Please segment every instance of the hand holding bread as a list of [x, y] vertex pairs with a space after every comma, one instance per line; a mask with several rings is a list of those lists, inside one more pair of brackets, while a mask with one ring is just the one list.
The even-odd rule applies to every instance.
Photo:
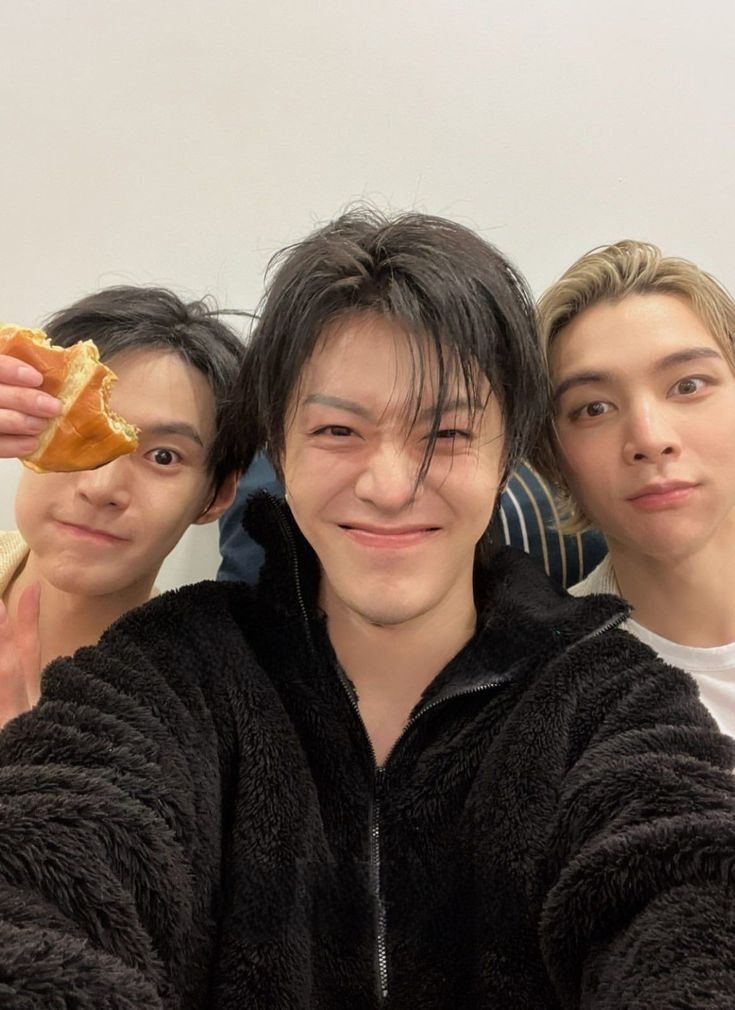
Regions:
[[115, 381], [114, 373], [100, 362], [96, 347], [91, 341], [83, 341], [66, 348], [52, 346], [43, 332], [14, 326], [1, 326], [0, 331], [0, 456], [19, 456], [26, 465], [38, 472], [93, 469], [137, 448], [137, 430], [110, 410], [108, 404], [110, 390]]
[[60, 413], [62, 405], [58, 399], [49, 396], [40, 389], [43, 379], [42, 373], [13, 357], [0, 354], [0, 458], [22, 457], [35, 450], [38, 445], [37, 435], [46, 425], [50, 418]]

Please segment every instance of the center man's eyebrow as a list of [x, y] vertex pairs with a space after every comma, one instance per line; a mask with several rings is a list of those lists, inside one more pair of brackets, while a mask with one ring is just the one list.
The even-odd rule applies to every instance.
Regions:
[[196, 428], [187, 422], [173, 421], [164, 421], [148, 426], [143, 426], [143, 430], [146, 435], [158, 437], [170, 435], [180, 436], [188, 439], [200, 446], [204, 447], [203, 441]]
[[[722, 356], [715, 348], [704, 346], [693, 346], [668, 354], [654, 364], [654, 372], [661, 373], [675, 366], [702, 359], [717, 359], [722, 360]], [[553, 400], [557, 401], [570, 389], [580, 385], [599, 384], [612, 381], [614, 375], [607, 371], [580, 371], [573, 373], [563, 380], [553, 391]]]
[[[470, 406], [469, 401], [465, 398], [455, 398], [446, 403], [442, 412], [442, 416], [451, 413], [456, 413], [465, 410], [470, 410]], [[436, 413], [436, 405], [431, 405], [420, 410], [418, 414], [418, 421], [423, 423], [432, 421]]]
[[314, 404], [332, 407], [355, 414], [368, 420], [372, 420], [372, 414], [367, 408], [356, 402], [339, 397], [326, 394], [316, 393], [312, 393], [305, 397], [303, 401], [303, 405]]
[[[334, 407], [354, 414], [370, 421], [374, 420], [372, 412], [367, 408], [357, 402], [326, 394], [312, 393], [305, 397], [303, 401], [304, 405], [315, 404]], [[469, 401], [465, 398], [456, 398], [447, 402], [443, 410], [443, 414], [469, 409]], [[436, 412], [436, 405], [430, 405], [418, 411], [417, 420], [422, 423], [432, 420]]]

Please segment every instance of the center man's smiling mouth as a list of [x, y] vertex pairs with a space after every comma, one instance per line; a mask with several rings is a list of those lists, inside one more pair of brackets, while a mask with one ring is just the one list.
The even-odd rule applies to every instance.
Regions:
[[348, 534], [351, 539], [364, 546], [380, 548], [394, 548], [409, 547], [422, 543], [440, 531], [440, 527], [434, 526], [414, 524], [408, 524], [397, 526], [380, 526], [373, 524], [353, 524], [339, 523], [340, 528]]

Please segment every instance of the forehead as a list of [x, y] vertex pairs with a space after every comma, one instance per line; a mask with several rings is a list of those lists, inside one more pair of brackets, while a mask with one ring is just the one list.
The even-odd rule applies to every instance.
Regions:
[[[323, 331], [300, 375], [297, 406], [303, 406], [312, 394], [334, 394], [374, 405], [381, 403], [384, 411], [409, 408], [413, 405], [434, 403], [440, 384], [441, 366], [444, 371], [448, 397], [454, 399], [458, 392], [466, 393], [461, 365], [456, 351], [450, 348], [442, 351], [442, 367], [435, 347], [429, 337], [412, 333], [394, 319], [371, 313], [365, 313], [338, 320]], [[490, 388], [487, 380], [479, 374], [472, 382], [479, 394]]]
[[205, 445], [210, 444], [215, 432], [215, 402], [208, 379], [198, 369], [182, 360], [175, 352], [163, 350], [127, 350], [105, 361], [118, 377], [110, 396], [110, 406], [117, 413], [143, 431], [161, 424], [175, 422], [189, 425], [196, 429]]
[[685, 297], [679, 295], [655, 293], [629, 296], [619, 301], [598, 303], [578, 315], [558, 333], [550, 349], [550, 365], [555, 380], [576, 370], [597, 369], [608, 371], [631, 372], [652, 366], [658, 360], [687, 347], [712, 347], [721, 351], [719, 343]]

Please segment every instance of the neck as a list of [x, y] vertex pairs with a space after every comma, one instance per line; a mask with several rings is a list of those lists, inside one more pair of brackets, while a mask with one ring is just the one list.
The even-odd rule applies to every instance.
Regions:
[[322, 601], [327, 617], [329, 635], [338, 660], [354, 685], [359, 701], [359, 710], [374, 751], [377, 763], [382, 764], [404, 728], [409, 717], [428, 685], [473, 636], [476, 628], [476, 614], [471, 585], [430, 612], [397, 625], [374, 625], [325, 590]]
[[735, 537], [728, 548], [711, 543], [695, 554], [680, 558], [654, 558], [627, 550], [623, 545], [610, 541], [609, 546], [611, 560], [621, 594], [633, 607], [633, 619], [649, 630], [677, 644], [698, 647], [714, 647], [735, 641], [735, 608], [733, 604], [732, 570], [735, 563]]
[[42, 667], [59, 655], [69, 655], [83, 646], [96, 644], [103, 632], [118, 618], [131, 609], [147, 601], [150, 597], [155, 575], [117, 592], [101, 595], [86, 595], [67, 592], [56, 587], [43, 574], [32, 551], [22, 569], [16, 576], [6, 591], [5, 601], [11, 613], [15, 610], [19, 598], [25, 588], [35, 582], [41, 585], [39, 627]]

